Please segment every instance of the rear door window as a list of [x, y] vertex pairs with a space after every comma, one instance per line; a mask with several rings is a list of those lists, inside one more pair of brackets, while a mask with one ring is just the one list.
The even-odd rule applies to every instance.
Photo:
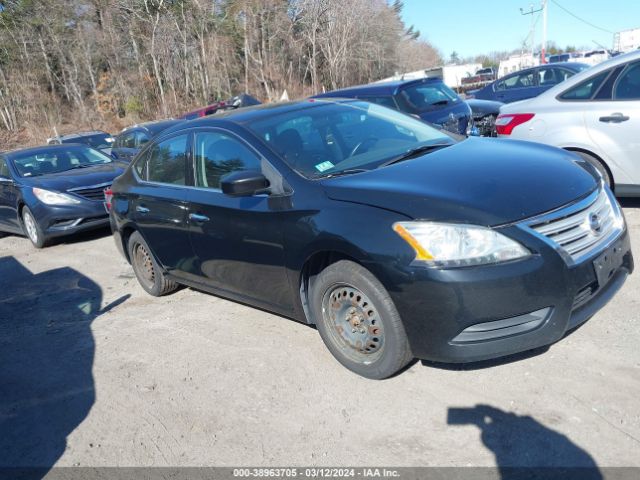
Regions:
[[147, 177], [149, 181], [153, 182], [177, 185], [185, 185], [186, 176], [188, 135], [185, 134], [170, 138], [153, 146], [149, 152], [147, 159]]
[[149, 135], [143, 131], [137, 131], [135, 135], [135, 148], [140, 148], [146, 144], [150, 139]]
[[607, 70], [596, 75], [571, 88], [560, 95], [559, 99], [570, 101], [582, 101], [591, 99], [609, 75], [610, 70]]
[[614, 94], [613, 96], [615, 100], [640, 100], [640, 61], [627, 66], [618, 79], [614, 88]]
[[519, 74], [515, 75], [504, 80], [503, 82], [505, 90], [520, 88], [527, 88], [535, 86], [535, 77], [533, 71], [529, 71]]
[[136, 136], [136, 132], [128, 132], [123, 134], [122, 134], [119, 139], [119, 144], [118, 146], [122, 148], [135, 148], [136, 140], [135, 142]]
[[549, 87], [560, 83], [576, 73], [572, 71], [567, 69], [555, 67], [548, 67], [544, 68], [537, 69], [538, 81], [539, 85], [543, 87]]

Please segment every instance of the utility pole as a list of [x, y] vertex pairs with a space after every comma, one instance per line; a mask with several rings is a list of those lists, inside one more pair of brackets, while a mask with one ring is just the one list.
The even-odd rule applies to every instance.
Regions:
[[[533, 14], [542, 11], [547, 0], [543, 0], [543, 5], [540, 9], [534, 9], [533, 3], [532, 5], [531, 3], [529, 11], [525, 11], [520, 7], [520, 11], [522, 15], [531, 15], [531, 25], [530, 29], [531, 45], [531, 55], [533, 59], [535, 52], [535, 28], [536, 22], [534, 18]], [[521, 64], [521, 69], [523, 66]]]
[[547, 64], [546, 57], [547, 35], [547, 20], [548, 0], [543, 0], [542, 6], [543, 12], [543, 38], [541, 50], [541, 64]]

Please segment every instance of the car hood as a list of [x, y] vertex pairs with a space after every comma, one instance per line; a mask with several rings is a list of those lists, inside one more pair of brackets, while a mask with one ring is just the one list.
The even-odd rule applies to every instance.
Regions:
[[576, 164], [579, 159], [571, 153], [548, 146], [510, 140], [469, 138], [452, 146], [386, 167], [362, 173], [323, 180], [322, 184], [328, 197], [337, 200], [365, 204], [398, 212], [415, 219], [420, 219], [494, 226], [513, 222], [555, 209], [585, 196], [598, 186], [594, 176]]
[[441, 126], [456, 133], [464, 134], [468, 120], [471, 114], [471, 108], [463, 101], [456, 101], [429, 111], [421, 112], [419, 115], [420, 118], [427, 121]]
[[466, 101], [471, 108], [473, 117], [476, 118], [483, 117], [490, 114], [498, 114], [503, 103], [497, 101], [477, 99], [467, 99]]
[[66, 191], [70, 189], [81, 187], [88, 187], [105, 183], [111, 183], [113, 179], [123, 173], [128, 164], [115, 161], [111, 163], [57, 173], [32, 177], [21, 178], [21, 181], [24, 185], [57, 191]]

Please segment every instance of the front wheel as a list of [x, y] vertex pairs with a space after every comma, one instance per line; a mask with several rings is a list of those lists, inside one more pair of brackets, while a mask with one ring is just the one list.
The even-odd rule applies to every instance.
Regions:
[[399, 315], [386, 289], [369, 271], [354, 262], [343, 260], [329, 266], [318, 275], [312, 289], [311, 296], [312, 309], [319, 333], [328, 349], [339, 362], [347, 368], [364, 377], [374, 379], [383, 379], [391, 376], [407, 365], [412, 358], [410, 347]]
[[41, 228], [37, 222], [30, 209], [25, 206], [22, 211], [22, 221], [24, 230], [27, 236], [36, 248], [42, 248], [46, 246], [48, 240], [45, 236]]

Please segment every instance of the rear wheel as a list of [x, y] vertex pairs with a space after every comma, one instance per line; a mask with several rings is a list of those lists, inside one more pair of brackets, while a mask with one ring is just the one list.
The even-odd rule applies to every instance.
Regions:
[[174, 291], [178, 288], [178, 284], [173, 281], [168, 279], [159, 266], [153, 256], [147, 244], [139, 232], [134, 232], [129, 239], [128, 244], [129, 257], [135, 274], [142, 288], [148, 293], [154, 296], [162, 296], [170, 293]]
[[43, 232], [29, 208], [25, 206], [22, 211], [22, 220], [24, 231], [27, 236], [36, 248], [42, 248], [46, 246], [48, 240], [45, 236]]
[[320, 334], [327, 347], [337, 360], [350, 370], [364, 377], [375, 379], [384, 379], [396, 373], [409, 363], [412, 357], [408, 341], [399, 315], [388, 293], [379, 281], [367, 270], [354, 262], [343, 260], [331, 265], [321, 272], [315, 280], [311, 297], [313, 313]]
[[579, 151], [573, 151], [577, 154], [587, 162], [597, 169], [608, 187], [613, 188], [613, 182], [610, 174], [607, 168], [599, 159], [592, 155], [585, 152]]

